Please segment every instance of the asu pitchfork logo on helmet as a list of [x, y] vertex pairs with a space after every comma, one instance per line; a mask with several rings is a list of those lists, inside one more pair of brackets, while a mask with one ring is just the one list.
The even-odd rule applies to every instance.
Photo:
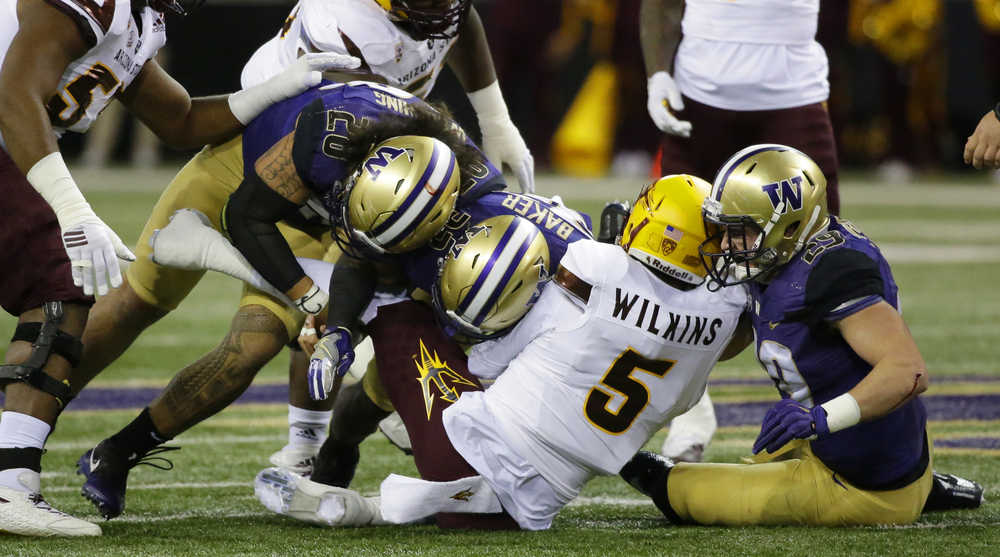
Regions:
[[620, 242], [628, 254], [656, 272], [693, 285], [701, 284], [705, 276], [705, 269], [698, 247], [707, 239], [705, 224], [700, 215], [700, 207], [712, 187], [705, 181], [692, 175], [671, 175], [659, 179], [641, 192], [623, 229]]
[[459, 249], [452, 250], [442, 263], [438, 278], [432, 287], [433, 305], [449, 333], [472, 340], [480, 340], [504, 334], [521, 319], [536, 299], [541, 287], [547, 279], [550, 260], [548, 246], [543, 233], [530, 221], [514, 215], [504, 215], [487, 218], [469, 229], [468, 242]]
[[[809, 238], [827, 226], [826, 178], [815, 162], [802, 152], [788, 146], [773, 144], [761, 144], [748, 147], [733, 155], [722, 167], [717, 175], [710, 194], [703, 204], [703, 215], [707, 226], [717, 231], [711, 240], [699, 249], [709, 262], [707, 270], [713, 281], [721, 286], [737, 284], [753, 280], [764, 281], [802, 249]], [[724, 234], [727, 240], [725, 247], [719, 244]]]
[[336, 235], [344, 251], [351, 255], [370, 254], [403, 253], [423, 246], [443, 227], [455, 206], [460, 182], [460, 173], [454, 153], [441, 140], [423, 136], [398, 136], [379, 143], [366, 156], [343, 190], [339, 204], [341, 209], [337, 224], [344, 228], [344, 237]]
[[466, 16], [471, 6], [471, 0], [375, 0], [387, 12], [392, 20], [410, 27], [420, 39], [450, 39], [458, 35], [458, 28]]

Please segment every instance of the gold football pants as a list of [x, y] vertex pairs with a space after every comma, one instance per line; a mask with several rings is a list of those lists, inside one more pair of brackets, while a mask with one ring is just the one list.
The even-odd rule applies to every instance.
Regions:
[[857, 488], [825, 466], [812, 452], [807, 441], [792, 441], [775, 455], [759, 454], [752, 464], [677, 463], [668, 476], [668, 495], [670, 505], [683, 520], [708, 525], [817, 525], [832, 526], [912, 523], [918, 518], [931, 488], [933, 458], [931, 453], [925, 473], [912, 483], [900, 489], [888, 491], [873, 491]]
[[[243, 179], [242, 135], [223, 144], [206, 147], [182, 168], [160, 196], [145, 226], [135, 249], [136, 259], [126, 270], [129, 285], [143, 301], [166, 311], [174, 310], [204, 275], [204, 271], [191, 271], [162, 266], [152, 262], [149, 241], [154, 231], [167, 225], [172, 214], [180, 208], [196, 208], [208, 217], [215, 228], [220, 229], [221, 212], [229, 197], [239, 186]], [[328, 227], [318, 227], [309, 233], [279, 223], [278, 228], [296, 256], [335, 262], [341, 253], [333, 241]], [[274, 297], [244, 283], [239, 306], [260, 305], [272, 312], [284, 323], [290, 339], [296, 338], [304, 320], [304, 314], [290, 308]]]

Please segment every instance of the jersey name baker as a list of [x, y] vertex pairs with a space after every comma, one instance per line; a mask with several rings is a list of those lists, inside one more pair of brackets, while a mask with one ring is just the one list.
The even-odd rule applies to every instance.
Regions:
[[667, 310], [662, 310], [659, 304], [637, 294], [633, 294], [616, 287], [614, 305], [611, 309], [611, 317], [630, 322], [637, 328], [644, 332], [659, 336], [666, 340], [680, 344], [709, 346], [719, 338], [718, 331], [724, 322], [722, 318], [679, 313]]

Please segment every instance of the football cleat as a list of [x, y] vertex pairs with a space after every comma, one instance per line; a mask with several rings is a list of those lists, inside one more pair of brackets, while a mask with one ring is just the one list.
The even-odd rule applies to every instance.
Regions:
[[669, 472], [675, 464], [671, 459], [655, 453], [644, 451], [640, 451], [622, 468], [619, 474], [626, 482], [645, 495], [652, 497], [660, 484], [665, 484]]
[[168, 459], [154, 455], [161, 453], [180, 449], [181, 447], [159, 446], [142, 455], [134, 453], [127, 455], [127, 451], [116, 446], [106, 439], [80, 457], [77, 472], [86, 478], [81, 490], [82, 496], [92, 502], [103, 517], [109, 519], [119, 516], [124, 511], [128, 473], [134, 467], [141, 464], [162, 470], [171, 470], [174, 464]]
[[289, 470], [303, 476], [308, 476], [312, 474], [317, 454], [322, 444], [306, 443], [299, 444], [287, 444], [280, 450], [272, 454], [269, 459], [270, 463], [279, 468]]
[[979, 483], [950, 474], [943, 474], [933, 471], [933, 484], [923, 510], [925, 512], [942, 511], [960, 509], [975, 509], [980, 507], [984, 500], [984, 489]]
[[267, 468], [258, 473], [254, 481], [254, 492], [259, 501], [268, 509], [278, 514], [289, 516], [298, 520], [322, 526], [336, 527], [386, 524], [382, 519], [378, 497], [365, 497], [353, 490], [317, 483], [293, 472], [279, 468]]
[[19, 474], [18, 481], [26, 490], [19, 490], [0, 486], [0, 533], [40, 537], [63, 536], [99, 536], [102, 532], [98, 525], [76, 518], [55, 509], [48, 504], [41, 495], [39, 474], [32, 471], [26, 471]]
[[412, 444], [405, 426], [399, 414], [394, 412], [379, 422], [378, 429], [389, 441], [392, 444], [404, 453], [408, 455], [412, 455]]

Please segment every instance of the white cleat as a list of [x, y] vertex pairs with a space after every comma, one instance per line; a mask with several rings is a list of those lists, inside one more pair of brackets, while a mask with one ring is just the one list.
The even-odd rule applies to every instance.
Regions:
[[0, 533], [6, 533], [27, 536], [45, 537], [58, 536], [100, 536], [102, 532], [98, 525], [74, 517], [53, 508], [45, 501], [40, 492], [40, 479], [37, 472], [27, 471], [20, 474], [18, 480], [28, 491], [23, 491], [0, 486]]
[[278, 468], [268, 468], [259, 472], [254, 481], [255, 495], [262, 504], [271, 511], [313, 524], [331, 527], [347, 527], [388, 524], [382, 519], [378, 497], [365, 497], [352, 490], [317, 483], [292, 472]]
[[408, 455], [412, 454], [412, 444], [404, 423], [397, 412], [394, 412], [379, 422], [378, 428], [385, 437], [395, 446]]
[[320, 444], [287, 444], [280, 450], [272, 454], [269, 459], [269, 462], [276, 467], [291, 471], [302, 476], [307, 476], [311, 475], [316, 458], [321, 446]]
[[164, 228], [154, 230], [149, 242], [153, 250], [152, 259], [156, 264], [188, 270], [206, 270], [212, 244], [220, 240], [226, 242], [225, 238], [212, 225], [207, 216], [195, 209], [180, 209], [171, 216], [168, 224]]

